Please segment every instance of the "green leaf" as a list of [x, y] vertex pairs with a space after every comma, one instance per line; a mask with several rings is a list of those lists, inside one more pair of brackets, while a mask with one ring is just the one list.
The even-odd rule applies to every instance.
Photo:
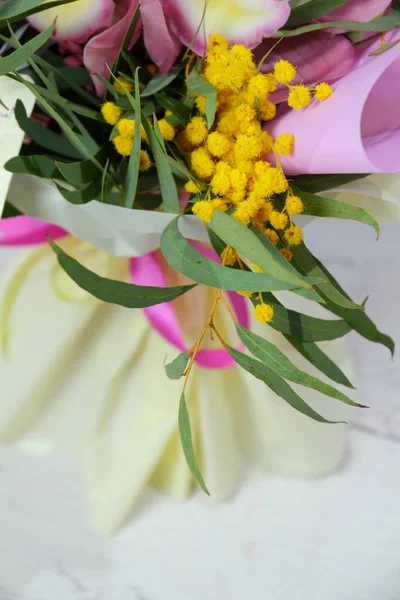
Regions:
[[84, 204], [99, 197], [101, 190], [101, 182], [97, 180], [90, 183], [85, 187], [81, 189], [75, 190], [69, 190], [61, 186], [56, 183], [57, 188], [60, 193], [66, 200], [72, 204], [79, 205]]
[[348, 2], [348, 0], [314, 0], [302, 4], [302, 5], [292, 9], [289, 19], [285, 24], [286, 28], [296, 27], [301, 24], [306, 23], [325, 15]]
[[[330, 320], [313, 317], [288, 309], [280, 303], [278, 301], [273, 294], [262, 293], [263, 301], [272, 306], [274, 310], [274, 319], [267, 324], [277, 331], [294, 337], [300, 340], [309, 341], [328, 341], [342, 337], [351, 331], [351, 327], [343, 320]], [[257, 305], [257, 298], [252, 298], [253, 305]]]
[[146, 117], [142, 113], [142, 123], [149, 139], [149, 143], [154, 159], [158, 174], [161, 193], [163, 200], [163, 207], [165, 212], [177, 214], [180, 211], [179, 200], [176, 184], [171, 171], [171, 167], [166, 157], [166, 151], [164, 142], [161, 135], [156, 117], [153, 117], [154, 123], [154, 131]]
[[397, 45], [400, 41], [399, 39], [398, 39], [394, 41], [383, 45], [381, 47], [374, 51], [369, 54], [369, 56], [374, 56], [382, 54], [393, 47]]
[[336, 422], [327, 420], [311, 408], [287, 383], [281, 376], [265, 364], [225, 344], [224, 346], [236, 362], [243, 368], [255, 377], [263, 382], [273, 391], [295, 409], [304, 415], [311, 418], [316, 421], [323, 423], [338, 423]]
[[302, 34], [327, 28], [335, 28], [344, 29], [348, 31], [390, 31], [400, 26], [400, 14], [393, 12], [390, 15], [379, 17], [371, 21], [364, 23], [356, 21], [336, 21], [310, 24], [291, 30], [279, 30], [278, 32], [271, 36], [272, 38], [291, 37], [297, 36]]
[[182, 391], [179, 407], [179, 428], [182, 447], [188, 465], [194, 477], [205, 493], [209, 495], [209, 493], [197, 463], [194, 451], [189, 415], [186, 404], [184, 393]]
[[184, 238], [178, 228], [178, 218], [171, 221], [164, 231], [161, 237], [161, 250], [168, 263], [178, 272], [194, 280], [209, 286], [226, 290], [263, 291], [286, 290], [296, 287], [290, 284], [278, 281], [268, 274], [239, 271], [222, 265], [207, 259]]
[[78, 0], [60, 0], [50, 1], [45, 3], [44, 0], [4, 0], [0, 5], [0, 22], [7, 21], [21, 20], [32, 14], [36, 14], [44, 10], [48, 10], [55, 7], [77, 1]]
[[194, 94], [206, 97], [206, 115], [208, 130], [212, 127], [215, 119], [217, 95], [217, 89], [204, 79], [198, 72], [196, 68], [191, 70], [188, 79], [188, 86]]
[[180, 353], [171, 363], [165, 365], [165, 370], [168, 378], [173, 380], [177, 380], [181, 378], [186, 368], [190, 355], [188, 352]]
[[55, 22], [51, 26], [36, 36], [19, 48], [4, 58], [0, 58], [0, 76], [5, 75], [18, 69], [22, 65], [41, 47], [42, 47], [51, 36], [55, 28]]
[[[129, 160], [127, 174], [125, 182], [124, 199], [124, 203], [125, 207], [132, 208], [134, 203], [138, 184], [140, 159], [141, 143], [141, 107], [139, 81], [138, 72], [138, 67], [135, 72], [135, 97], [132, 108], [134, 108], [135, 114], [134, 137], [132, 151]], [[127, 92], [126, 94], [130, 100], [132, 96]]]
[[240, 338], [250, 352], [258, 359], [282, 377], [294, 383], [313, 389], [327, 396], [331, 397], [351, 406], [366, 407], [353, 401], [346, 395], [315, 377], [297, 368], [276, 346], [249, 330], [236, 323], [236, 328]]
[[172, 67], [167, 74], [162, 74], [159, 72], [151, 79], [141, 94], [142, 98], [150, 96], [160, 91], [170, 85], [177, 77], [184, 67], [184, 63], [180, 62], [172, 66]]
[[143, 308], [166, 302], [169, 302], [182, 295], [194, 287], [193, 285], [179, 286], [167, 288], [148, 286], [141, 286], [113, 280], [102, 277], [89, 270], [64, 252], [53, 240], [49, 239], [49, 243], [56, 254], [58, 262], [63, 269], [71, 278], [79, 286], [100, 300], [129, 308]]
[[[292, 247], [293, 256], [295, 261], [304, 274], [318, 277], [322, 279], [326, 278], [323, 270], [319, 267], [314, 258], [303, 243], [302, 245]], [[325, 299], [330, 299], [334, 304], [344, 308], [354, 310], [362, 308], [341, 292], [328, 281], [326, 283], [318, 284], [315, 286], [318, 293], [320, 295]]]
[[65, 156], [69, 158], [73, 158], [77, 159], [81, 158], [81, 154], [76, 149], [68, 140], [60, 135], [53, 132], [47, 127], [41, 125], [29, 118], [23, 104], [20, 100], [17, 100], [15, 107], [15, 116], [19, 126], [24, 132], [28, 134], [30, 138], [38, 143], [44, 148], [51, 151]]
[[380, 228], [378, 223], [375, 218], [365, 211], [364, 209], [331, 199], [303, 191], [292, 185], [291, 187], [294, 194], [300, 197], [303, 202], [304, 206], [303, 214], [311, 215], [319, 217], [329, 217], [350, 220], [354, 220], [372, 226], [379, 237]]
[[292, 336], [284, 334], [284, 336], [289, 343], [305, 358], [317, 369], [333, 381], [344, 386], [354, 389], [354, 387], [344, 373], [337, 366], [319, 347], [315, 342], [308, 342], [300, 340]]
[[291, 284], [295, 287], [309, 288], [313, 284], [324, 279], [307, 279], [300, 275], [292, 265], [286, 260], [269, 240], [255, 229], [250, 230], [231, 216], [218, 210], [213, 213], [211, 221], [211, 227], [220, 238], [228, 245], [235, 248], [239, 252], [246, 258], [259, 266], [263, 272], [274, 277], [276, 280]]
[[[344, 319], [349, 325], [353, 329], [366, 339], [375, 343], [381, 344], [388, 348], [393, 357], [395, 350], [395, 344], [393, 340], [390, 336], [379, 331], [374, 323], [362, 309], [356, 310], [347, 310], [332, 303], [329, 299], [325, 297], [326, 302], [323, 306], [334, 314]], [[345, 296], [349, 298], [346, 293], [326, 268], [313, 256], [316, 263], [327, 278], [332, 286]]]
[[1, 219], [13, 218], [14, 217], [19, 216], [23, 216], [24, 215], [20, 211], [7, 201], [6, 201], [4, 205], [3, 211], [1, 215], [0, 214]]
[[295, 186], [308, 193], [317, 193], [333, 189], [337, 187], [366, 177], [366, 174], [342, 174], [338, 175], [334, 174], [330, 174], [326, 175], [309, 175], [297, 176], [293, 178]]
[[[56, 161], [56, 165], [59, 171], [65, 178], [69, 182], [76, 187], [80, 187], [92, 183], [96, 179], [100, 179], [102, 174], [97, 167], [91, 160], [80, 161], [67, 163]], [[103, 162], [104, 158], [104, 151], [102, 148], [96, 156], [96, 160]]]
[[168, 122], [170, 122], [174, 126], [181, 125], [186, 126], [191, 116], [191, 112], [190, 108], [168, 96], [163, 94], [157, 94], [156, 97], [157, 103], [167, 110], [170, 110], [173, 114], [174, 119], [172, 121], [176, 122], [171, 122], [171, 117], [167, 117]]
[[5, 163], [4, 168], [8, 171], [15, 174], [28, 174], [47, 179], [61, 178], [59, 172], [53, 159], [45, 155], [30, 155], [28, 156], [20, 156], [14, 157]]

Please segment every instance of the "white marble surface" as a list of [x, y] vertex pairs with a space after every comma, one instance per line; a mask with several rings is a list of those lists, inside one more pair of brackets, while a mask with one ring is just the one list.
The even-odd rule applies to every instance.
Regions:
[[[150, 493], [133, 521], [110, 541], [100, 537], [89, 530], [82, 487], [76, 466], [60, 456], [32, 458], [14, 449], [1, 449], [0, 457], [0, 600], [202, 600], [207, 599], [254, 600], [397, 600], [400, 596], [400, 519], [398, 508], [400, 497], [399, 463], [400, 459], [400, 372], [397, 361], [391, 362], [388, 350], [366, 342], [355, 334], [348, 338], [361, 372], [361, 397], [372, 408], [361, 413], [352, 432], [346, 461], [337, 472], [323, 479], [307, 481], [271, 477], [248, 483], [230, 502], [219, 505], [209, 504], [201, 494], [183, 506]], [[308, 229], [309, 243], [358, 302], [369, 294], [368, 310], [381, 328], [400, 340], [399, 302], [400, 298], [399, 226], [385, 226], [378, 244], [369, 228], [350, 223], [312, 223]], [[0, 267], [15, 255], [15, 251], [1, 250]]]

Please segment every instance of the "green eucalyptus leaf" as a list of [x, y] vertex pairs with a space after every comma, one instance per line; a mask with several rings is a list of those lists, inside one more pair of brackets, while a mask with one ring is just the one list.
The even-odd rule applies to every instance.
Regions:
[[274, 392], [288, 403], [292, 407], [304, 415], [313, 419], [321, 423], [338, 423], [336, 422], [327, 420], [311, 408], [287, 383], [280, 375], [265, 364], [233, 348], [226, 344], [223, 344], [234, 360], [243, 368], [255, 377], [263, 382]]
[[135, 72], [135, 96], [134, 101], [128, 91], [126, 94], [131, 103], [135, 113], [134, 136], [132, 151], [129, 160], [124, 192], [124, 203], [125, 207], [132, 208], [135, 200], [139, 176], [139, 172], [141, 145], [141, 106], [139, 82], [138, 71], [138, 67]]
[[101, 192], [101, 181], [97, 180], [90, 183], [81, 189], [75, 190], [71, 190], [67, 189], [56, 183], [56, 186], [61, 195], [69, 202], [72, 204], [79, 205], [84, 204], [90, 201], [98, 198]]
[[165, 229], [161, 237], [161, 250], [168, 263], [178, 272], [200, 283], [213, 287], [228, 290], [261, 291], [287, 290], [297, 286], [277, 280], [268, 274], [239, 271], [222, 265], [207, 259], [184, 238], [178, 229], [178, 218], [175, 218]]
[[159, 72], [152, 78], [142, 92], [141, 95], [142, 98], [148, 97], [155, 94], [159, 92], [171, 84], [176, 78], [183, 69], [185, 65], [181, 61], [171, 67], [168, 73], [162, 74]]
[[4, 205], [3, 211], [1, 215], [0, 214], [1, 219], [13, 218], [14, 217], [19, 216], [23, 216], [23, 213], [22, 213], [15, 207], [10, 203], [7, 200]]
[[31, 139], [38, 143], [44, 148], [51, 151], [65, 156], [69, 158], [80, 159], [81, 155], [71, 143], [65, 138], [60, 135], [53, 132], [48, 128], [43, 126], [29, 118], [23, 104], [20, 100], [17, 100], [15, 107], [15, 116], [19, 126], [24, 132], [28, 134]]
[[153, 117], [154, 127], [154, 131], [146, 117], [142, 113], [142, 123], [149, 139], [149, 143], [154, 159], [159, 179], [159, 183], [163, 200], [163, 207], [165, 212], [178, 214], [180, 210], [179, 202], [179, 198], [175, 181], [171, 169], [171, 167], [167, 159], [167, 154], [164, 142], [162, 138], [156, 117]]
[[55, 22], [52, 25], [10, 54], [3, 58], [0, 58], [0, 76], [5, 75], [16, 70], [28, 60], [38, 49], [42, 47], [51, 36], [55, 28]]
[[78, 1], [79, 0], [55, 0], [46, 2], [43, 0], [4, 0], [0, 5], [0, 24], [3, 25], [3, 21], [7, 21], [21, 20], [33, 14], [36, 14], [44, 10], [48, 10], [66, 4]]
[[45, 155], [31, 155], [27, 156], [21, 155], [22, 156], [13, 157], [5, 163], [4, 168], [8, 171], [15, 174], [28, 174], [47, 179], [63, 178], [56, 166], [54, 159]]
[[313, 1], [304, 2], [292, 9], [289, 19], [284, 25], [288, 28], [295, 27], [314, 20], [325, 15], [348, 2], [348, 0], [311, 0]]
[[188, 79], [188, 86], [193, 94], [206, 97], [206, 116], [208, 128], [211, 129], [215, 119], [217, 95], [217, 89], [204, 79], [199, 73], [196, 68], [191, 70]]
[[181, 442], [184, 454], [188, 465], [194, 477], [205, 493], [209, 495], [209, 493], [200, 470], [197, 463], [194, 451], [189, 415], [186, 404], [184, 393], [182, 391], [179, 407], [179, 417], [178, 417]]
[[[342, 337], [351, 331], [351, 328], [347, 322], [343, 320], [330, 320], [313, 317], [288, 309], [278, 302], [274, 295], [269, 293], [262, 293], [263, 301], [272, 306], [274, 310], [274, 319], [267, 324], [277, 331], [294, 337], [300, 340], [309, 341], [328, 341]], [[252, 297], [253, 304], [257, 305], [257, 299]]]
[[60, 265], [76, 284], [100, 300], [129, 308], [143, 308], [166, 302], [170, 302], [193, 288], [193, 285], [179, 286], [167, 288], [148, 286], [141, 286], [109, 279], [100, 276], [89, 270], [67, 254], [52, 240], [49, 239], [49, 244], [57, 255], [57, 259]]
[[390, 15], [378, 17], [371, 21], [364, 23], [356, 21], [336, 21], [320, 23], [315, 23], [303, 26], [290, 30], [279, 30], [278, 32], [271, 36], [272, 38], [291, 37], [297, 36], [302, 34], [329, 28], [343, 29], [347, 31], [390, 31], [400, 26], [400, 15], [394, 11]]
[[327, 280], [323, 270], [319, 267], [314, 258], [303, 243], [302, 245], [292, 247], [293, 256], [296, 263], [305, 275], [309, 275], [324, 279], [326, 282], [319, 284], [315, 286], [318, 293], [322, 298], [331, 300], [331, 302], [346, 309], [359, 310], [361, 307], [341, 292]]
[[369, 56], [376, 56], [382, 54], [392, 48], [397, 45], [400, 41], [399, 39], [398, 39], [394, 41], [383, 45], [379, 48], [369, 54]]
[[183, 375], [187, 365], [190, 355], [188, 352], [180, 353], [171, 363], [165, 365], [165, 370], [168, 378], [174, 380], [180, 379]]
[[307, 342], [286, 334], [283, 335], [289, 343], [306, 359], [317, 369], [333, 381], [341, 385], [354, 389], [354, 387], [345, 374], [339, 368], [319, 347], [315, 342]]
[[250, 352], [258, 359], [282, 377], [292, 382], [315, 390], [327, 396], [331, 397], [349, 405], [365, 408], [365, 406], [352, 401], [348, 396], [339, 391], [315, 377], [297, 368], [276, 346], [249, 330], [236, 323], [236, 328], [240, 338]]
[[366, 174], [328, 174], [326, 175], [305, 175], [293, 177], [294, 185], [305, 192], [312, 193], [317, 193], [333, 189], [337, 187], [366, 177]]
[[188, 122], [191, 116], [191, 111], [188, 107], [174, 99], [169, 97], [165, 94], [157, 94], [156, 99], [157, 103], [165, 109], [169, 110], [173, 113], [172, 117], [167, 117], [168, 122], [169, 122], [174, 126], [181, 125], [185, 126]]
[[362, 208], [350, 205], [342, 202], [306, 192], [292, 185], [291, 187], [294, 194], [302, 199], [304, 206], [303, 214], [321, 217], [329, 217], [350, 220], [354, 220], [372, 226], [379, 236], [380, 228], [378, 223], [375, 218]]
[[284, 258], [273, 244], [268, 239], [255, 229], [250, 230], [231, 216], [216, 209], [211, 220], [211, 226], [214, 231], [226, 244], [234, 248], [246, 258], [259, 266], [263, 272], [274, 277], [276, 280], [291, 284], [295, 287], [300, 287], [309, 288], [313, 284], [324, 279], [305, 278], [297, 272], [295, 268]]
[[[101, 173], [96, 165], [90, 160], [83, 160], [81, 161], [66, 163], [58, 161], [55, 163], [59, 171], [65, 178], [69, 182], [73, 185], [78, 187], [93, 183], [94, 180], [100, 180], [101, 176]], [[96, 156], [97, 161], [103, 162], [106, 154], [102, 148]]]

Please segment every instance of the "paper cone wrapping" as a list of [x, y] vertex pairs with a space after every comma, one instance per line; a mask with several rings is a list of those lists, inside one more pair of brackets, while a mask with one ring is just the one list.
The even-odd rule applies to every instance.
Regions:
[[[313, 101], [309, 106], [300, 111], [293, 110], [283, 107], [267, 129], [274, 136], [289, 132], [295, 135], [295, 148], [293, 154], [287, 157], [282, 157], [281, 163], [286, 174], [367, 173], [393, 173], [400, 170], [400, 155], [398, 151], [400, 143], [400, 44], [396, 46], [379, 55], [363, 58], [359, 63], [357, 68], [333, 84], [334, 94], [324, 102]], [[370, 46], [368, 51], [372, 52], [376, 47]]]
[[[109, 534], [124, 523], [133, 513], [145, 485], [149, 484], [180, 500], [186, 499], [195, 487], [180, 445], [177, 418], [182, 381], [171, 381], [165, 375], [163, 362], [174, 358], [178, 352], [150, 326], [144, 313], [98, 302], [79, 289], [56, 265], [54, 255], [46, 248], [22, 251], [20, 260], [10, 268], [2, 283], [3, 325], [10, 299], [17, 298], [10, 329], [9, 355], [0, 360], [1, 399], [0, 408], [0, 442], [17, 444], [28, 451], [40, 453], [57, 452], [73, 454], [80, 463], [87, 490], [89, 511], [95, 529]], [[196, 365], [188, 387], [187, 398], [197, 455], [213, 501], [230, 497], [246, 476], [267, 473], [312, 477], [328, 473], [340, 463], [345, 450], [346, 425], [321, 425], [296, 412], [260, 382], [236, 367], [220, 370], [202, 369]], [[127, 272], [127, 260], [111, 257], [72, 237], [61, 242], [64, 247], [88, 266], [109, 277], [123, 279]], [[198, 292], [182, 296], [179, 314], [186, 316], [181, 325], [188, 340], [198, 333], [210, 305], [210, 291], [199, 285]], [[329, 419], [348, 419], [353, 409], [301, 387], [302, 397]], [[266, 335], [302, 368], [314, 372], [274, 331], [258, 323], [261, 334]], [[351, 377], [349, 360], [341, 345], [332, 342], [327, 345], [339, 366]], [[219, 325], [231, 336], [229, 323], [221, 316]]]

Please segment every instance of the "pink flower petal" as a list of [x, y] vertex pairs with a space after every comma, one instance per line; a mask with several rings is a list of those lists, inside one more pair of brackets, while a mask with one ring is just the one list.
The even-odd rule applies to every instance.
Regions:
[[[356, 53], [352, 44], [345, 36], [336, 36], [323, 32], [318, 31], [295, 37], [287, 38], [281, 41], [267, 58], [262, 67], [263, 72], [273, 71], [273, 64], [281, 59], [286, 59], [297, 67], [297, 75], [296, 82], [315, 83], [323, 80], [328, 81], [342, 77], [351, 70], [355, 63]], [[269, 40], [258, 46], [254, 52], [256, 60], [260, 60], [276, 42], [276, 40]]]
[[79, 0], [79, 2], [64, 5], [49, 9], [37, 14], [31, 16], [27, 19], [35, 29], [41, 31], [49, 27], [57, 16], [57, 24], [54, 37], [61, 41], [65, 40], [79, 42], [84, 42], [100, 30], [110, 26], [115, 8], [114, 0]]
[[[109, 76], [109, 71], [107, 67], [111, 68], [118, 55], [120, 48], [138, 4], [139, 0], [127, 0], [119, 5], [119, 18], [115, 24], [93, 38], [86, 44], [83, 57], [85, 66], [92, 75], [98, 74], [107, 79]], [[135, 44], [140, 34], [141, 22], [139, 22], [137, 27], [130, 42], [129, 49]], [[100, 96], [104, 89], [97, 77], [93, 77], [94, 84], [97, 92]]]
[[167, 24], [163, 9], [160, 0], [140, 0], [140, 9], [143, 26], [144, 41], [147, 51], [154, 62], [163, 73], [169, 71], [179, 54], [181, 48], [181, 44], [177, 37], [172, 34]]
[[232, 43], [241, 43], [252, 48], [261, 42], [263, 38], [273, 35], [287, 20], [290, 13], [289, 0], [232, 0], [225, 2], [214, 0], [208, 0], [204, 21], [201, 26], [204, 8], [204, 2], [197, 0], [161, 0], [163, 7], [171, 22], [171, 27], [184, 45], [191, 46], [194, 51], [202, 55], [204, 54], [208, 36], [212, 33], [219, 33], [225, 37]]
[[346, 4], [332, 11], [323, 17], [318, 18], [319, 21], [352, 21], [367, 22], [373, 19], [386, 10], [387, 7], [391, 4], [391, 0], [349, 0]]

